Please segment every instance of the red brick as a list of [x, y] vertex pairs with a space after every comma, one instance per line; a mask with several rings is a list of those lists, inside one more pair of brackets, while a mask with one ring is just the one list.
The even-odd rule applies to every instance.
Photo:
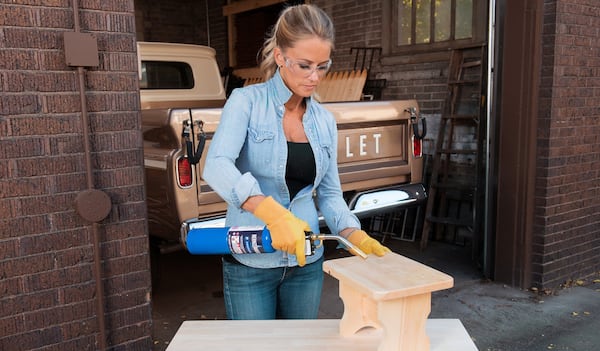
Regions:
[[74, 27], [73, 20], [73, 13], [71, 8], [52, 8], [46, 7], [44, 8], [40, 8], [39, 11], [40, 22], [39, 27], [46, 28], [63, 28], [70, 29]]
[[[58, 268], [65, 267], [69, 267], [77, 265], [83, 265], [84, 263], [88, 263], [91, 265], [94, 261], [93, 245], [91, 243], [91, 235], [85, 231], [80, 229], [81, 236], [78, 240], [73, 243], [74, 247], [67, 250], [62, 251], [58, 257], [57, 255], [56, 265]], [[81, 269], [92, 269], [91, 266], [86, 266]], [[75, 246], [78, 245], [85, 245], [87, 246]]]
[[50, 291], [44, 291], [42, 292], [37, 292], [30, 294], [24, 294], [12, 296], [2, 296], [0, 299], [0, 318], [19, 315], [25, 312], [51, 308], [57, 305], [57, 299], [56, 292]]
[[[86, 232], [80, 229], [69, 231], [68, 233], [67, 231], [52, 233], [45, 233], [42, 235], [31, 235], [20, 238], [19, 245], [21, 255], [34, 255], [46, 252], [60, 252], [60, 258], [55, 258], [58, 267], [64, 267], [63, 265], [59, 265], [60, 260], [71, 251], [79, 250], [80, 246], [87, 245], [90, 239]], [[83, 254], [78, 257], [81, 258], [85, 257]], [[86, 262], [86, 260], [82, 260], [81, 262]], [[66, 252], [62, 250], [68, 250]]]
[[54, 181], [55, 191], [57, 193], [69, 192], [76, 191], [80, 191], [87, 188], [86, 174], [84, 172], [76, 174], [65, 174], [54, 178], [53, 183]]
[[[83, 335], [94, 335], [97, 329], [97, 319], [95, 315], [95, 311], [91, 311], [87, 318], [82, 318], [74, 320], [66, 320], [67, 323], [61, 324], [62, 336], [65, 340], [73, 340], [71, 343], [75, 346], [82, 341], [77, 340]], [[70, 344], [64, 344], [65, 350], [69, 349], [72, 350], [83, 350], [87, 349], [94, 350], [93, 346], [89, 344], [83, 344], [80, 346], [84, 348], [67, 348]]]
[[0, 328], [3, 332], [0, 335], [0, 350], [11, 350], [7, 343], [3, 343], [4, 337], [14, 335], [24, 330], [24, 323], [22, 314], [21, 315], [13, 316], [5, 318], [0, 318]]
[[95, 299], [95, 288], [96, 290], [95, 282], [85, 282], [81, 284], [75, 285], [66, 286], [58, 289], [59, 299], [59, 303], [67, 305], [76, 303], [80, 301], [91, 301]]
[[26, 235], [32, 235], [47, 232], [50, 228], [50, 222], [47, 215], [42, 215], [38, 216], [22, 217], [16, 218], [0, 219], [0, 240], [14, 238]]
[[32, 27], [36, 27], [36, 19], [35, 21], [36, 13], [32, 8], [20, 6], [13, 6], [5, 4], [0, 4], [0, 22], [5, 26]]
[[0, 180], [0, 192], [6, 197], [26, 196], [41, 195], [49, 193], [50, 185], [49, 181], [47, 177], [33, 177], [31, 178]]
[[42, 104], [41, 100], [38, 95], [29, 93], [25, 94], [2, 94], [0, 97], [0, 112], [5, 115], [32, 114], [41, 113]]
[[62, 47], [63, 43], [63, 35], [61, 31], [41, 30], [37, 29], [12, 27], [4, 27], [4, 33], [5, 47], [12, 48], [24, 48], [47, 49], [53, 49]]

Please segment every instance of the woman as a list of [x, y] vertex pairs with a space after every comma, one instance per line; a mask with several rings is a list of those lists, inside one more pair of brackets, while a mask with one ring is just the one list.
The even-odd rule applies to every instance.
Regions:
[[330, 68], [334, 37], [333, 23], [325, 12], [312, 5], [297, 5], [285, 9], [275, 25], [272, 34], [263, 45], [261, 67], [267, 82], [234, 90], [225, 105], [220, 122], [209, 148], [202, 178], [228, 203], [226, 226], [268, 225], [273, 242], [275, 253], [234, 255], [223, 257], [224, 295], [228, 319], [315, 319], [318, 314], [323, 278], [323, 247], [318, 248], [315, 254], [305, 257], [305, 231], [319, 232], [317, 205], [332, 232], [345, 237], [367, 254], [384, 255], [389, 250], [360, 229], [360, 222], [349, 210], [343, 198], [337, 168], [337, 137], [336, 122], [332, 115], [312, 98], [317, 85]]

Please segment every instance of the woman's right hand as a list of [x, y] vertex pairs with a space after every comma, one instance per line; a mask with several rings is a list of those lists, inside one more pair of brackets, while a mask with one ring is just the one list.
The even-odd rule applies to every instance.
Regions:
[[278, 203], [270, 196], [263, 199], [255, 208], [253, 214], [257, 217], [265, 222], [270, 232], [272, 240], [272, 246], [279, 250], [285, 251], [290, 254], [295, 254], [298, 262], [299, 266], [304, 266], [306, 262], [305, 253], [305, 232], [310, 232], [310, 227], [308, 223], [298, 218]]

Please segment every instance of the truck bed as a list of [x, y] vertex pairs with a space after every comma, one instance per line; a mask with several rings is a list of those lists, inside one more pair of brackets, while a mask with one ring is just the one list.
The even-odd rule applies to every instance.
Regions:
[[[327, 103], [323, 104], [336, 118], [338, 125], [338, 162], [342, 189], [351, 209], [358, 215], [365, 216], [424, 200], [427, 196], [421, 183], [422, 169], [422, 158], [413, 156], [411, 144], [412, 132], [409, 108], [415, 108], [418, 112], [418, 103], [414, 100], [396, 101], [354, 102], [346, 103]], [[193, 185], [185, 187], [175, 186], [178, 175], [177, 160], [187, 155], [182, 134], [184, 123], [201, 122], [202, 131], [206, 136], [205, 151], [219, 123], [221, 108], [196, 108], [187, 109], [145, 110], [142, 115], [144, 128], [144, 149], [150, 234], [166, 240], [178, 240], [182, 225], [222, 218], [226, 209], [226, 204], [200, 177], [205, 157], [205, 152], [198, 164], [192, 167]], [[198, 142], [200, 131], [197, 124], [191, 139], [195, 148]]]

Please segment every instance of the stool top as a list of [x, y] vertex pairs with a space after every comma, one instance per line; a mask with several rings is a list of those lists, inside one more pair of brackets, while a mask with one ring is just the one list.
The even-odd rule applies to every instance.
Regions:
[[356, 256], [324, 261], [323, 270], [344, 284], [359, 292], [368, 296], [377, 301], [387, 300], [416, 295], [453, 287], [453, 278], [442, 272], [398, 254], [391, 252], [381, 258], [370, 254], [366, 260]]

